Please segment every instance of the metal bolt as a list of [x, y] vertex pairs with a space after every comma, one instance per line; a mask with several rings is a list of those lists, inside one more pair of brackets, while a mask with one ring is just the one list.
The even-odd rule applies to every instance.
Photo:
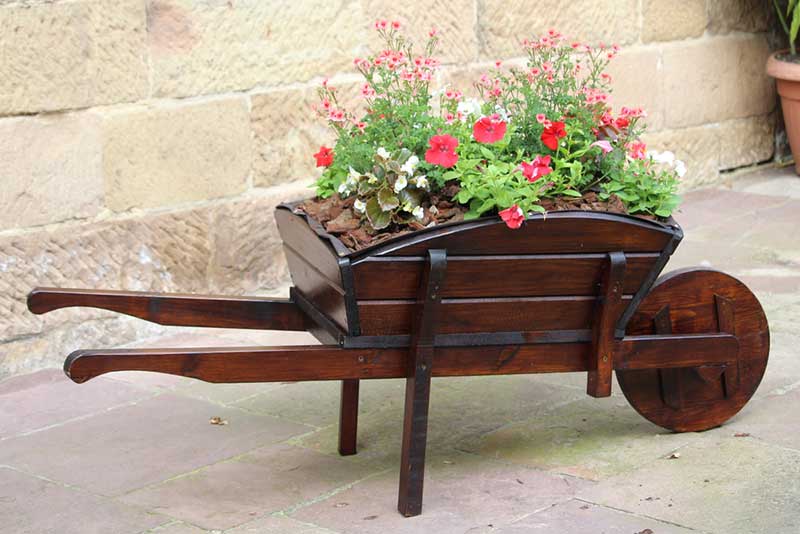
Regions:
[[602, 359], [603, 359], [604, 362], [607, 362], [609, 358], [608, 357], [607, 355], [604, 355]]
[[366, 358], [362, 355], [363, 356], [358, 356], [358, 360], [360, 363], [364, 363], [365, 359]]

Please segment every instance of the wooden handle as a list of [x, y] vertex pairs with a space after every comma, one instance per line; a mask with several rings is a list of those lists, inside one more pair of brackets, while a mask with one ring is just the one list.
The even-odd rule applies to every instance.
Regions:
[[47, 288], [36, 288], [28, 295], [27, 304], [30, 311], [36, 314], [41, 314], [67, 307], [92, 307], [122, 313], [162, 325], [300, 331], [308, 330], [308, 319], [291, 299], [270, 299], [250, 297], [228, 297], [201, 295], [92, 290]]

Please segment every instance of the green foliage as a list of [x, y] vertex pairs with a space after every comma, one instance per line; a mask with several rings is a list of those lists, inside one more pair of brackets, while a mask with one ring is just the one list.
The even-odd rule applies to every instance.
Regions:
[[418, 158], [405, 148], [393, 156], [381, 148], [374, 156], [374, 163], [369, 172], [362, 173], [352, 169], [338, 187], [338, 191], [344, 198], [353, 194], [357, 196], [354, 206], [355, 211], [362, 214], [369, 228], [373, 231], [379, 231], [394, 223], [402, 225], [423, 219], [424, 213], [423, 201], [427, 198], [429, 191], [429, 183], [426, 176], [417, 172]]
[[797, 56], [796, 44], [797, 38], [800, 31], [800, 2], [797, 0], [788, 0], [785, 13], [778, 0], [773, 0], [777, 15], [782, 27], [789, 38], [790, 52], [792, 56]]

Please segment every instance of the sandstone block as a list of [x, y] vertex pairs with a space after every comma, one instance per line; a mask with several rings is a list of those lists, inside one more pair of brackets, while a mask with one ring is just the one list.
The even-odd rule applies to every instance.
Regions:
[[558, 0], [487, 0], [482, 3], [479, 19], [483, 56], [492, 59], [498, 59], [522, 54], [520, 44], [522, 39], [541, 35], [552, 28], [583, 42], [596, 43], [602, 41], [623, 45], [634, 42], [639, 38], [638, 10], [639, 0], [577, 0], [566, 2]]
[[648, 114], [646, 122], [649, 131], [655, 131], [663, 128], [664, 116], [664, 104], [663, 79], [661, 67], [661, 54], [659, 50], [653, 47], [634, 47], [623, 49], [620, 53], [609, 65], [608, 72], [612, 77], [612, 87], [611, 104], [617, 112], [621, 106], [634, 107], [642, 107]]
[[763, 32], [768, 30], [773, 20], [773, 3], [760, 0], [708, 0], [709, 31], [715, 34], [728, 33], [737, 31], [746, 32]]
[[285, 84], [352, 70], [352, 57], [364, 54], [363, 45], [367, 33], [361, 6], [357, 0], [318, 1], [298, 3], [285, 0], [270, 2], [197, 2], [190, 0], [155, 0], [150, 2], [147, 13], [148, 43], [152, 60], [154, 92], [156, 96], [188, 96], [250, 89], [259, 86]]
[[676, 40], [701, 36], [705, 30], [707, 23], [706, 0], [674, 0], [668, 3], [661, 0], [644, 0], [642, 7], [643, 26], [642, 33], [642, 38], [644, 42]]
[[133, 101], [147, 96], [148, 80], [145, 41], [145, 16], [144, 3], [136, 0], [102, 1], [79, 0], [74, 2], [16, 3], [0, 6], [0, 73], [0, 115], [87, 107], [94, 105]]
[[115, 211], [173, 205], [187, 202], [238, 194], [245, 190], [251, 162], [251, 143], [247, 102], [242, 96], [196, 103], [150, 107], [136, 107], [104, 115], [102, 125], [104, 138], [103, 165], [106, 189], [106, 205]]
[[208, 264], [211, 253], [208, 241], [208, 213], [202, 209], [141, 218], [68, 227], [52, 231], [41, 231], [0, 239], [0, 341], [48, 331], [67, 322], [78, 323], [91, 319], [113, 317], [109, 312], [81, 309], [55, 312], [40, 316], [31, 314], [26, 307], [26, 294], [36, 286], [97, 288], [184, 292], [200, 292], [206, 289]]
[[720, 124], [720, 169], [727, 170], [754, 164], [772, 159], [775, 146], [775, 114], [764, 115], [730, 121]]
[[40, 117], [11, 118], [0, 120], [0, 224], [0, 230], [47, 224], [74, 218], [90, 217], [102, 210], [103, 188], [99, 124], [95, 117], [88, 114], [72, 114]]
[[228, 294], [261, 294], [289, 283], [289, 275], [283, 252], [282, 244], [274, 218], [275, 207], [280, 203], [303, 199], [313, 196], [313, 190], [309, 188], [307, 180], [271, 188], [263, 194], [244, 200], [227, 203], [214, 208], [211, 214], [211, 243], [213, 254], [209, 267], [210, 289], [213, 293]]
[[663, 60], [665, 126], [671, 128], [692, 126], [769, 113], [775, 106], [774, 82], [763, 72], [769, 49], [766, 39], [763, 35], [738, 35], [673, 44], [664, 47]]

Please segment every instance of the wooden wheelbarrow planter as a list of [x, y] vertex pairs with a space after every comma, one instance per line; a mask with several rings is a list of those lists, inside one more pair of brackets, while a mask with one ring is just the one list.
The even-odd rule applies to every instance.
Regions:
[[587, 394], [598, 398], [611, 395], [613, 369], [626, 398], [641, 415], [658, 425], [677, 431], [698, 431], [716, 427], [738, 412], [754, 393], [766, 368], [769, 348], [768, 324], [760, 304], [744, 284], [725, 274], [702, 267], [678, 271], [656, 279], [683, 236], [675, 221], [663, 224], [627, 216], [593, 212], [560, 212], [529, 218], [520, 230], [510, 230], [496, 217], [443, 225], [405, 235], [354, 253], [291, 205], [282, 205], [275, 211], [294, 285], [289, 299], [239, 298], [38, 288], [29, 295], [29, 309], [37, 314], [69, 306], [87, 306], [111, 310], [165, 325], [309, 331], [324, 345], [232, 348], [77, 350], [66, 359], [64, 372], [78, 384], [108, 372], [127, 370], [157, 371], [221, 383], [320, 380], [342, 380], [339, 450], [342, 455], [355, 454], [359, 381], [365, 379], [406, 378], [406, 393], [398, 508], [406, 517], [421, 514], [428, 411], [431, 377], [587, 371]]

